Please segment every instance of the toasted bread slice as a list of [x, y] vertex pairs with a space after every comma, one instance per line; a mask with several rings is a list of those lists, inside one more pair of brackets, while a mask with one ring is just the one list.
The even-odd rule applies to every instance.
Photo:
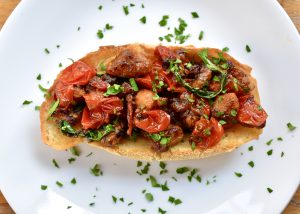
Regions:
[[[81, 143], [87, 143], [93, 146], [114, 154], [126, 157], [131, 159], [144, 160], [183, 160], [204, 158], [231, 151], [240, 146], [254, 139], [257, 139], [262, 132], [262, 129], [250, 128], [244, 127], [240, 125], [236, 125], [230, 129], [226, 129], [223, 139], [216, 145], [210, 148], [204, 149], [198, 149], [192, 150], [190, 145], [188, 142], [188, 136], [184, 136], [185, 141], [172, 147], [166, 152], [159, 153], [151, 149], [151, 143], [143, 138], [138, 138], [135, 143], [127, 139], [122, 139], [120, 144], [112, 147], [107, 147], [102, 145], [98, 142], [89, 142], [86, 138], [78, 137], [69, 137], [63, 134], [53, 120], [48, 119], [48, 113], [52, 100], [48, 97], [42, 105], [40, 111], [40, 118], [42, 139], [44, 143], [58, 150], [64, 150]], [[146, 45], [136, 44], [130, 44], [132, 45], [116, 46], [108, 46], [100, 47], [99, 50], [88, 54], [80, 60], [95, 68], [99, 68], [100, 62], [109, 67], [110, 62], [116, 58], [120, 52], [129, 49], [139, 53], [146, 57], [153, 57], [155, 47]], [[223, 53], [224, 57], [241, 70], [249, 74], [251, 73], [251, 67], [240, 63], [235, 59], [226, 53]], [[256, 80], [251, 76], [251, 80], [254, 88], [251, 93], [254, 95], [256, 101], [259, 102], [259, 97]], [[195, 55], [204, 48], [196, 48], [193, 46], [184, 47], [188, 54]], [[212, 48], [208, 48], [208, 55], [217, 57], [220, 50]], [[168, 47], [174, 50], [184, 48], [182, 47]]]

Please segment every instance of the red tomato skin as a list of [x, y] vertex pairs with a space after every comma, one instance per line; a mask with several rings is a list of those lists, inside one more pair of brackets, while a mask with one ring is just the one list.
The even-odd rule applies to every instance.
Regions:
[[169, 126], [171, 119], [170, 120], [170, 115], [165, 112], [166, 111], [160, 110], [149, 110], [151, 111], [146, 111], [142, 113], [142, 117], [141, 119], [137, 118], [137, 115], [135, 115], [134, 120], [134, 125], [139, 128], [149, 133], [156, 133], [162, 131], [164, 131]]
[[59, 107], [65, 109], [67, 109], [69, 106], [73, 101], [74, 90], [72, 85], [68, 85], [61, 82], [58, 82], [55, 87], [54, 93], [57, 100], [59, 100]]
[[86, 106], [83, 111], [81, 122], [83, 129], [97, 129], [104, 124], [109, 122], [109, 115], [106, 113], [101, 111], [97, 111], [91, 112]]

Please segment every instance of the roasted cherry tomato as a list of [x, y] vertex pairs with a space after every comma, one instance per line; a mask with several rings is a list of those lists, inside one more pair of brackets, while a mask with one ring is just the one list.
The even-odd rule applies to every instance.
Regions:
[[165, 112], [166, 111], [160, 110], [151, 110], [145, 112], [136, 114], [134, 118], [134, 125], [139, 128], [149, 133], [154, 133], [159, 132], [165, 130], [169, 126], [170, 122], [170, 115]]
[[95, 91], [90, 93], [83, 96], [86, 102], [88, 109], [92, 111], [95, 110], [101, 110], [109, 114], [116, 114], [120, 112], [123, 108], [123, 105], [121, 99], [116, 96], [104, 97], [102, 92], [99, 92]]
[[74, 90], [72, 85], [68, 85], [61, 82], [58, 82], [55, 87], [54, 94], [55, 92], [56, 99], [60, 100], [59, 101], [59, 106], [62, 108], [68, 108], [68, 106], [72, 103], [73, 99]]
[[90, 85], [99, 90], [102, 91], [106, 92], [108, 87], [110, 86], [109, 83], [106, 82], [102, 80], [98, 77], [95, 77], [91, 79], [89, 83], [89, 85]]
[[268, 116], [264, 109], [255, 101], [253, 96], [251, 95], [247, 95], [239, 98], [240, 107], [238, 111], [238, 115], [237, 118], [238, 122], [245, 126], [252, 127], [262, 128], [265, 126], [266, 120]]
[[62, 74], [59, 79], [61, 81], [65, 83], [65, 84], [76, 85], [86, 85], [89, 81], [90, 79], [96, 75], [96, 70], [85, 63], [80, 61], [76, 61], [78, 62], [75, 62], [71, 65], [66, 68], [62, 73]]
[[197, 121], [194, 129], [192, 133], [192, 135], [193, 141], [197, 141], [195, 143], [201, 148], [207, 148], [211, 147], [215, 145], [221, 140], [223, 135], [224, 135], [224, 130], [221, 124], [219, 124], [217, 120], [214, 118], [212, 116], [210, 120], [208, 120], [203, 117], [198, 121]]
[[104, 124], [109, 122], [109, 114], [105, 112], [101, 111], [96, 111], [90, 112], [88, 108], [86, 106], [83, 111], [81, 122], [83, 129], [97, 129]]
[[152, 90], [152, 81], [149, 74], [148, 76], [147, 74], [147, 76], [136, 78], [135, 79], [135, 80], [139, 87], [148, 89]]

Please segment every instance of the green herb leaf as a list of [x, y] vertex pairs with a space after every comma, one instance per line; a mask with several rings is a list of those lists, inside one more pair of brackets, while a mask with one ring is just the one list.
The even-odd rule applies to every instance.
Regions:
[[116, 95], [117, 94], [123, 92], [124, 88], [120, 85], [116, 84], [113, 85], [108, 87], [107, 91], [104, 93], [104, 96]]
[[199, 16], [197, 12], [191, 12], [192, 17], [195, 18], [199, 18]]
[[146, 199], [151, 202], [152, 201], [154, 200], [153, 195], [150, 193], [146, 193], [145, 196]]
[[144, 24], [146, 23], [146, 16], [142, 16], [144, 17], [140, 18], [140, 22]]
[[137, 161], [137, 167], [138, 167], [142, 166], [142, 162], [141, 161]]
[[57, 168], [59, 168], [59, 166], [55, 159], [52, 159], [52, 161], [53, 165]]
[[41, 91], [45, 93], [46, 92], [49, 90], [43, 87], [43, 86], [39, 84], [38, 86]]
[[242, 177], [243, 175], [242, 174], [238, 172], [234, 172], [234, 174], [238, 177]]
[[268, 156], [271, 156], [273, 152], [272, 148], [271, 151], [270, 149], [267, 153]]
[[113, 28], [113, 26], [108, 23], [105, 25], [105, 29], [108, 30], [112, 30]]
[[114, 131], [115, 131], [115, 129], [113, 125], [111, 124], [110, 124], [103, 126], [101, 129], [97, 130], [90, 130], [86, 132], [85, 136], [89, 139], [93, 141], [99, 141], [105, 136]]
[[227, 47], [225, 47], [221, 50], [224, 52], [228, 52], [229, 50], [229, 48]]
[[177, 174], [183, 174], [189, 171], [191, 169], [188, 167], [181, 167], [176, 169]]
[[253, 146], [250, 146], [248, 149], [249, 151], [253, 151]]
[[69, 158], [68, 160], [69, 164], [70, 164], [76, 160], [75, 158]]
[[169, 17], [168, 15], [164, 15], [160, 21], [159, 20], [159, 25], [162, 27], [167, 25], [167, 24]]
[[249, 166], [253, 168], [254, 166], [254, 162], [252, 161], [251, 160], [248, 164]]
[[95, 203], [93, 202], [88, 205], [91, 206], [91, 207], [95, 205]]
[[227, 123], [227, 122], [223, 120], [221, 120], [218, 122], [222, 125], [228, 124]]
[[248, 53], [251, 52], [251, 49], [249, 45], [245, 45], [247, 46], [245, 48]]
[[163, 192], [164, 191], [169, 191], [169, 187], [167, 185], [167, 181], [165, 181], [165, 183], [160, 185]]
[[293, 125], [293, 124], [289, 122], [288, 124], [287, 122], [287, 126], [290, 132], [291, 131], [292, 131], [296, 129], [297, 127]]
[[176, 199], [174, 202], [175, 205], [178, 205], [182, 203], [183, 202], [179, 199]]
[[153, 187], [160, 187], [160, 183], [159, 185], [155, 177], [151, 175], [150, 176], [149, 178], [152, 186]]
[[166, 167], [166, 163], [161, 161], [160, 161], [159, 165], [161, 169], [165, 169]]
[[37, 74], [39, 75], [35, 78], [38, 80], [41, 80], [41, 74]]
[[112, 199], [115, 204], [117, 201], [117, 197], [116, 197], [112, 195]]
[[46, 54], [50, 54], [50, 51], [46, 48], [45, 47], [44, 51]]
[[131, 202], [126, 205], [129, 206], [130, 206], [134, 203], [132, 202]]
[[75, 135], [77, 134], [77, 132], [67, 121], [63, 120], [61, 120], [59, 125], [62, 132], [66, 134]]
[[270, 193], [274, 192], [272, 191], [274, 190], [269, 187], [267, 189], [267, 191]]
[[80, 156], [80, 152], [78, 148], [79, 147], [73, 146], [75, 147], [72, 147], [69, 149], [72, 155], [73, 154], [74, 156], [78, 156], [79, 157]]
[[32, 103], [34, 101], [30, 101], [26, 100], [24, 101], [23, 101], [22, 105], [28, 105]]
[[41, 190], [46, 190], [47, 188], [47, 186], [45, 185], [41, 185]]
[[59, 63], [59, 67], [62, 67], [62, 63]]
[[69, 182], [74, 185], [78, 182], [77, 181], [76, 178], [71, 178], [73, 179]]
[[198, 39], [201, 41], [202, 40], [204, 35], [204, 31], [200, 31]]
[[200, 184], [202, 180], [201, 176], [198, 175], [197, 174], [196, 179]]
[[273, 140], [272, 138], [271, 140], [267, 141], [266, 144], [267, 145], [269, 146], [269, 144], [270, 146]]
[[102, 172], [101, 172], [99, 164], [95, 164], [93, 168], [90, 168], [90, 173], [94, 175], [94, 176], [98, 176], [102, 175]]
[[231, 113], [231, 116], [236, 117], [237, 115], [237, 111], [234, 109], [232, 109], [230, 113]]
[[142, 212], [146, 212], [146, 209], [141, 209]]
[[139, 91], [138, 85], [137, 84], [134, 78], [130, 78], [129, 80], [130, 84], [132, 87], [132, 88], [135, 92]]
[[50, 108], [48, 112], [48, 117], [47, 115], [48, 118], [52, 116], [52, 115], [55, 111], [59, 105], [59, 100], [56, 101], [52, 103]]
[[36, 111], [40, 110], [40, 106], [35, 106], [35, 110], [38, 110]]
[[279, 141], [283, 141], [283, 138], [282, 137], [278, 137], [277, 140]]
[[56, 185], [60, 187], [63, 187], [63, 184], [61, 182], [57, 181], [56, 180]]
[[284, 155], [284, 152], [281, 152], [281, 157], [285, 156]]
[[129, 10], [128, 6], [123, 6], [123, 10], [126, 16], [127, 15], [129, 14]]
[[102, 39], [104, 36], [103, 31], [99, 29], [97, 32], [97, 35], [99, 39]]
[[159, 213], [162, 214], [166, 214], [167, 211], [164, 210], [159, 207], [158, 210]]
[[98, 9], [101, 10], [103, 9], [103, 6], [101, 5], [99, 5]]
[[124, 202], [124, 198], [122, 197], [118, 199], [122, 202]]
[[135, 4], [130, 3], [130, 7], [135, 7]]

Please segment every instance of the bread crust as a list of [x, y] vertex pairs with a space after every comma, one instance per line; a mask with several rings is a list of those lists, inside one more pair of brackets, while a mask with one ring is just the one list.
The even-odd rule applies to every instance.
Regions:
[[[262, 129], [244, 127], [238, 124], [226, 130], [223, 138], [216, 146], [205, 149], [198, 149], [192, 150], [190, 145], [188, 142], [188, 136], [184, 136], [184, 142], [178, 144], [170, 148], [168, 151], [160, 153], [151, 149], [151, 143], [140, 136], [135, 143], [127, 139], [122, 139], [120, 144], [113, 147], [107, 147], [102, 145], [98, 142], [89, 142], [88, 139], [79, 137], [68, 137], [61, 132], [54, 120], [48, 119], [48, 111], [52, 102], [51, 98], [47, 98], [40, 107], [40, 121], [42, 140], [44, 143], [57, 150], [64, 150], [82, 143], [87, 143], [92, 146], [99, 148], [116, 155], [138, 160], [184, 160], [204, 158], [227, 152], [230, 152], [236, 148], [254, 139], [257, 139], [263, 131]], [[148, 57], [153, 56], [154, 46], [151, 46], [139, 44], [130, 44], [132, 45], [116, 46], [108, 46], [100, 47], [98, 51], [92, 52], [88, 54], [80, 60], [98, 69], [100, 63], [109, 64], [119, 53], [125, 49], [132, 49], [143, 52]], [[251, 67], [241, 63], [226, 53], [223, 53], [224, 57], [243, 71], [249, 74], [251, 73]], [[254, 90], [251, 92], [254, 96], [255, 100], [259, 103], [259, 97], [256, 79], [251, 77], [252, 84], [254, 85]], [[193, 46], [187, 46], [183, 49], [188, 50], [188, 54], [195, 54], [205, 48], [196, 48]], [[218, 57], [217, 53], [221, 51], [213, 48], [208, 48], [208, 55]], [[182, 47], [168, 47], [174, 50], [178, 49], [182, 49]]]

